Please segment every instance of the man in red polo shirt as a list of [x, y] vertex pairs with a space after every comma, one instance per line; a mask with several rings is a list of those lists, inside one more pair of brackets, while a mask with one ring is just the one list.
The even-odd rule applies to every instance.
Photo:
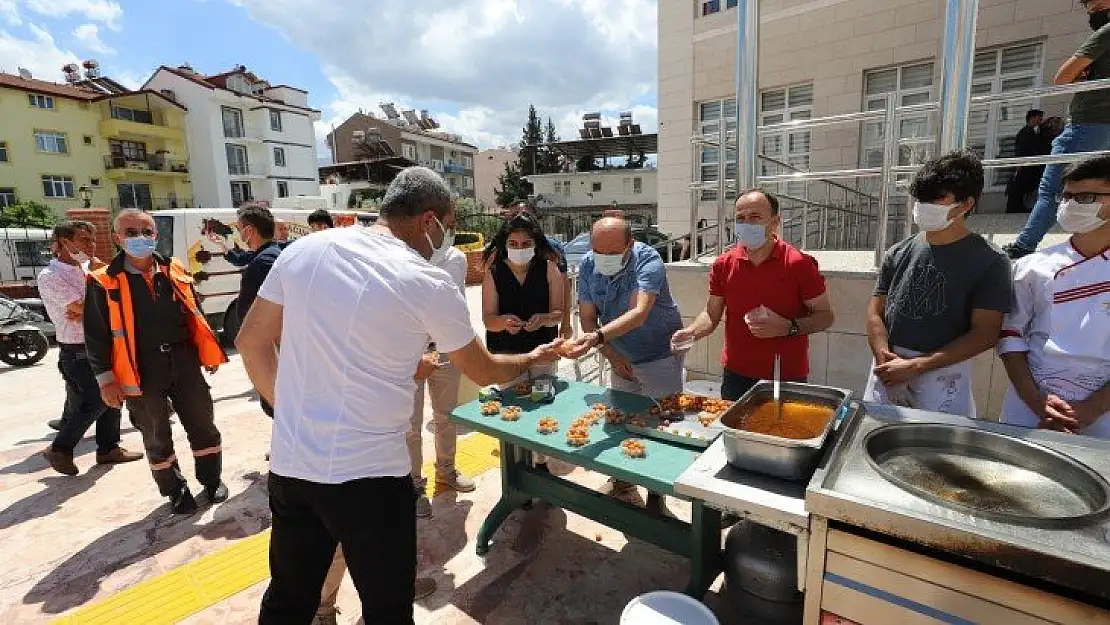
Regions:
[[781, 375], [784, 380], [804, 382], [808, 375], [808, 335], [825, 330], [833, 324], [834, 316], [824, 282], [815, 260], [777, 237], [781, 222], [778, 199], [770, 192], [754, 189], [742, 194], [736, 202], [735, 246], [717, 258], [710, 271], [708, 300], [705, 308], [690, 325], [674, 334], [671, 346], [679, 348], [713, 333], [727, 312], [723, 357], [722, 399], [737, 400], [759, 380], [772, 378], [776, 353], [781, 357]]

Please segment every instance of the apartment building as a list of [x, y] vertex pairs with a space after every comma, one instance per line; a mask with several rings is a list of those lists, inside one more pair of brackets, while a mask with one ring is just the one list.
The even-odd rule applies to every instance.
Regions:
[[475, 159], [474, 179], [475, 183], [475, 198], [480, 204], [491, 208], [497, 205], [496, 200], [496, 191], [500, 185], [500, 177], [505, 171], [506, 165], [516, 163], [518, 159], [518, 154], [515, 148], [498, 147], [484, 150], [478, 153]]
[[399, 113], [392, 103], [381, 104], [384, 118], [360, 111], [351, 116], [326, 136], [331, 150], [333, 163], [339, 164], [355, 162], [381, 156], [399, 156], [420, 165], [428, 167], [440, 173], [453, 190], [463, 197], [475, 197], [475, 158], [478, 152], [477, 147], [463, 141], [459, 135], [439, 130], [439, 124], [424, 111], [404, 110]]
[[95, 61], [87, 61], [85, 78], [80, 77], [76, 64], [64, 67], [65, 84], [36, 79], [25, 72], [21, 75], [0, 74], [0, 186], [0, 206], [6, 206], [23, 198], [51, 206], [59, 215], [87, 200], [92, 206], [155, 209], [191, 205], [192, 197], [184, 124], [186, 108], [155, 91], [129, 91], [110, 79], [99, 77]]
[[546, 208], [565, 209], [603, 209], [615, 203], [623, 209], [649, 209], [655, 207], [657, 200], [657, 172], [652, 166], [639, 169], [618, 168], [603, 170], [579, 172], [572, 171], [548, 174], [539, 174], [526, 177], [532, 184], [537, 203]]
[[273, 85], [239, 65], [230, 71], [214, 75], [202, 75], [186, 64], [178, 67], [161, 66], [145, 84], [143, 89], [157, 92], [187, 107], [186, 125], [190, 155], [190, 171], [198, 205], [204, 207], [236, 207], [248, 199], [270, 201], [277, 198], [320, 194], [313, 123], [320, 119], [320, 112], [309, 107], [307, 91], [285, 85]]
[[[884, 107], [889, 94], [900, 106], [936, 100], [940, 81], [938, 54], [943, 16], [941, 2], [914, 0], [761, 0], [758, 123], [762, 125]], [[715, 219], [717, 190], [690, 193], [691, 180], [716, 182], [720, 155], [715, 148], [693, 148], [690, 135], [717, 133], [722, 116], [730, 127], [735, 124], [736, 0], [694, 0], [659, 2], [659, 217], [663, 231], [680, 232], [689, 226], [691, 208], [696, 205], [701, 217]], [[1002, 93], [1050, 84], [1053, 74], [1090, 32], [1084, 11], [1073, 0], [981, 0], [978, 18], [972, 94]], [[760, 174], [875, 167], [882, 163], [883, 127], [878, 122], [760, 135], [759, 152], [776, 160], [761, 160]], [[968, 146], [987, 158], [1012, 156], [1014, 138], [1029, 108], [1041, 108], [1051, 115], [1066, 115], [1067, 97], [1013, 101], [972, 109]], [[901, 118], [897, 131], [901, 140], [935, 137], [936, 118], [932, 113]], [[1003, 211], [1005, 185], [1012, 171], [989, 171], [984, 211]], [[900, 165], [915, 164], [932, 155], [929, 141], [909, 142], [900, 148]], [[819, 183], [778, 185], [790, 195], [822, 193]], [[736, 152], [726, 150], [726, 179], [736, 176]], [[864, 190], [875, 190], [874, 180], [851, 181]]]

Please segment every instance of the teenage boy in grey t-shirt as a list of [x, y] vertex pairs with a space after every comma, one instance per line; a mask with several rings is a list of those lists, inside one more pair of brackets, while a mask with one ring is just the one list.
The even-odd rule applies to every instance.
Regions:
[[975, 407], [971, 389], [971, 358], [998, 343], [1004, 313], [1010, 310], [1012, 295], [1009, 261], [1004, 253], [966, 227], [965, 219], [979, 201], [984, 184], [983, 169], [977, 157], [969, 152], [957, 152], [927, 162], [916, 176], [910, 191], [916, 201], [912, 214], [920, 232], [895, 245], [887, 251], [869, 307], [867, 329], [874, 360], [864, 396], [864, 400], [974, 417]]

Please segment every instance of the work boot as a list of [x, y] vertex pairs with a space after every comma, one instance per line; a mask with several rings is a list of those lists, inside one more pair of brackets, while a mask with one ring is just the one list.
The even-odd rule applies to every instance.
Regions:
[[174, 495], [170, 497], [173, 515], [189, 515], [194, 513], [199, 509], [196, 501], [186, 485], [182, 484], [179, 491]]
[[121, 447], [118, 447], [106, 453], [97, 453], [96, 460], [96, 464], [119, 464], [137, 461], [143, 458], [145, 454], [138, 452], [131, 452]]
[[204, 493], [207, 498], [209, 504], [221, 503], [225, 501], [229, 498], [229, 491], [226, 485], [221, 480], [215, 487], [209, 486], [204, 486]]
[[476, 488], [476, 484], [474, 480], [462, 475], [458, 470], [453, 470], [444, 476], [437, 473], [436, 480], [437, 487], [454, 490], [463, 493], [473, 492]]
[[70, 476], [75, 476], [79, 474], [79, 471], [73, 460], [73, 454], [48, 448], [41, 453], [53, 469], [59, 473]]
[[47, 424], [50, 428], [56, 431], [60, 431], [63, 425], [63, 419], [54, 419], [48, 421]]
[[426, 480], [423, 478], [413, 478], [413, 485], [417, 498], [415, 505], [415, 517], [427, 519], [433, 517], [433, 512], [431, 504], [426, 492]]
[[639, 504], [639, 494], [634, 484], [613, 478], [610, 478], [608, 482], [608, 495], [618, 500], [633, 504]]
[[435, 579], [419, 577], [415, 579], [414, 590], [414, 601], [418, 601], [428, 597], [435, 593], [437, 586]]

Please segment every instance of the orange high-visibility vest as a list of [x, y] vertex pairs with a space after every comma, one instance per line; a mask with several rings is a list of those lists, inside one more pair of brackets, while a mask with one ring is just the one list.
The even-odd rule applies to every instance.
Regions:
[[[135, 342], [136, 338], [134, 313], [129, 282], [126, 278], [110, 275], [106, 266], [90, 273], [89, 277], [101, 285], [107, 293], [108, 316], [112, 337], [112, 371], [116, 381], [125, 395], [138, 396], [142, 395]], [[177, 258], [172, 258], [168, 267], [160, 265], [159, 270], [168, 277], [173, 289], [175, 298], [182, 302], [187, 311], [186, 322], [192, 344], [196, 347], [200, 363], [204, 366], [216, 366], [229, 361], [194, 297], [193, 280]]]

